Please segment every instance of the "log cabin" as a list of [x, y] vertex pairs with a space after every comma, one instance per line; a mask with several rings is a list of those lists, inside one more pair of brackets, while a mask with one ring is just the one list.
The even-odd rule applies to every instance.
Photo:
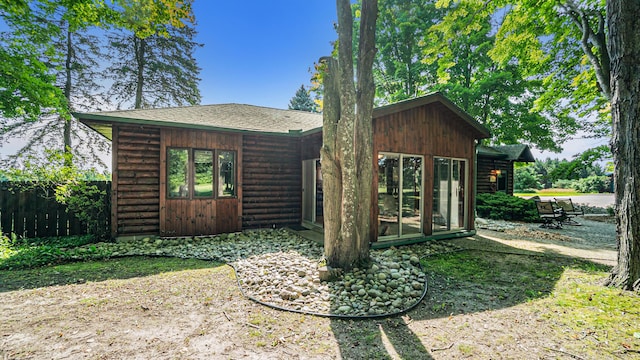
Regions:
[[515, 144], [511, 145], [493, 146], [478, 145], [477, 150], [477, 193], [490, 193], [503, 192], [509, 195], [513, 195], [514, 191], [514, 164], [517, 162], [535, 162], [535, 158], [532, 154], [528, 145], [520, 144]]
[[[151, 235], [164, 237], [206, 235], [240, 231], [244, 229], [281, 227], [287, 226], [322, 227], [322, 172], [319, 159], [322, 142], [322, 114], [238, 104], [222, 104], [171, 108], [112, 111], [75, 114], [82, 122], [112, 141], [112, 237], [133, 239]], [[438, 92], [420, 97], [376, 108], [373, 115], [374, 178], [361, 180], [373, 182], [371, 218], [373, 227], [371, 243], [378, 246], [423, 241], [427, 239], [466, 236], [474, 234], [475, 170], [477, 140], [490, 137], [487, 129]]]

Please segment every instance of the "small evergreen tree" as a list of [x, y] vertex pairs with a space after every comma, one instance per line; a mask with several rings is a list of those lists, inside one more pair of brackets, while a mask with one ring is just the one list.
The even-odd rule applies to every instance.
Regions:
[[316, 104], [309, 94], [302, 84], [301, 86], [296, 92], [294, 96], [290, 101], [288, 109], [293, 110], [298, 110], [310, 112], [318, 112], [317, 109]]

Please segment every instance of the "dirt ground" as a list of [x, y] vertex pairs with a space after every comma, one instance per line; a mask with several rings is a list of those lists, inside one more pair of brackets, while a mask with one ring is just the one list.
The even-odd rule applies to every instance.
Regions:
[[[255, 303], [242, 296], [231, 268], [225, 265], [213, 265], [207, 268], [155, 274], [142, 277], [96, 281], [86, 278], [83, 282], [0, 292], [0, 359], [460, 359], [592, 359], [608, 357], [580, 352], [586, 338], [570, 329], [561, 329], [543, 309], [530, 305], [531, 298], [544, 298], [567, 274], [561, 270], [573, 260], [558, 255], [571, 255], [610, 265], [615, 261], [615, 244], [594, 243], [557, 233], [533, 232], [519, 230], [500, 232], [481, 231], [477, 237], [452, 241], [474, 253], [496, 269], [489, 286], [474, 286], [473, 281], [461, 282], [442, 274], [430, 277], [428, 295], [418, 307], [399, 317], [367, 320], [345, 320], [316, 317], [271, 309]], [[544, 277], [536, 278], [536, 294], [524, 294], [522, 289], [528, 280], [512, 269], [534, 269], [541, 268], [549, 269]], [[528, 252], [545, 253], [550, 257], [519, 255]]]

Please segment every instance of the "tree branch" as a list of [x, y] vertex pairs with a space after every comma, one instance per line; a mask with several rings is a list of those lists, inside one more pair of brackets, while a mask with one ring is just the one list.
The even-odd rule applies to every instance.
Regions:
[[[587, 11], [581, 9], [571, 0], [560, 6], [565, 10], [567, 14], [582, 33], [581, 42], [581, 46], [585, 54], [594, 68], [597, 81], [602, 93], [607, 99], [611, 100], [610, 77], [610, 60], [606, 43], [605, 26], [605, 20], [603, 14], [597, 11], [598, 22], [597, 33], [591, 28], [590, 15]], [[593, 46], [599, 51], [597, 55], [593, 50]]]

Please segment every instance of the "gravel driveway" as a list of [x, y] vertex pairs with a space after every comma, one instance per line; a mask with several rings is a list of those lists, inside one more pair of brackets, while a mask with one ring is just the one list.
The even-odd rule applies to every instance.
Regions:
[[[570, 196], [574, 204], [588, 205], [588, 206], [605, 208], [614, 205], [615, 198], [614, 194], [608, 193], [604, 193], [600, 194], [594, 194], [574, 195]], [[554, 200], [554, 196], [540, 196], [541, 200]], [[555, 197], [562, 198], [562, 196], [557, 196]]]
[[480, 225], [492, 229], [478, 228], [478, 234], [474, 239], [479, 240], [491, 240], [488, 242], [483, 241], [473, 246], [483, 248], [491, 245], [491, 241], [498, 242], [511, 247], [523, 250], [547, 253], [554, 253], [591, 260], [608, 265], [615, 265], [617, 258], [617, 253], [615, 225], [612, 221], [596, 221], [578, 216], [577, 221], [581, 226], [564, 225], [562, 229], [552, 229], [540, 228], [538, 224], [524, 223], [516, 223], [490, 220], [490, 226]]

